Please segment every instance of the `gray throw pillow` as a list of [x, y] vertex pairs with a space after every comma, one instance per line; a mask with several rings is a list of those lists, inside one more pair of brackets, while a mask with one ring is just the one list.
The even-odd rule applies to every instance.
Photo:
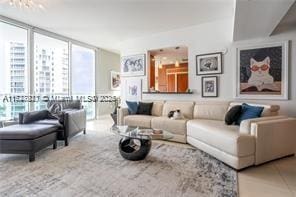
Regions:
[[60, 103], [55, 103], [51, 105], [48, 109], [48, 110], [51, 114], [55, 114], [62, 111], [62, 107]]
[[49, 117], [53, 119], [57, 119], [62, 125], [64, 121], [64, 115], [62, 111], [62, 105], [59, 103], [55, 103], [51, 105], [48, 109], [49, 113]]

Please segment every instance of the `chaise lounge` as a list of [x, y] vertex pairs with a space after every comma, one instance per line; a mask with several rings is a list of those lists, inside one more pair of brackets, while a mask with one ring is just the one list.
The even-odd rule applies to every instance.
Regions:
[[38, 124], [35, 123], [31, 124], [19, 124], [6, 127], [0, 129], [0, 152], [10, 154], [29, 154], [29, 161], [31, 162], [35, 160], [35, 153], [50, 145], [53, 145], [53, 149], [56, 149], [57, 143], [57, 135], [56, 131], [58, 127], [54, 125], [50, 125]]
[[52, 101], [48, 102], [48, 109], [53, 105], [57, 104], [61, 106], [61, 116], [63, 120], [59, 120], [59, 119], [51, 116], [49, 111], [45, 110], [22, 113], [19, 114], [19, 124], [15, 125], [8, 126], [0, 129], [0, 153], [17, 154], [29, 154], [29, 161], [31, 162], [35, 160], [35, 153], [50, 145], [55, 149], [57, 145], [57, 140], [62, 140], [65, 142], [65, 146], [68, 146], [69, 142], [69, 138], [73, 136], [82, 131], [83, 131], [85, 135], [86, 123], [86, 113], [85, 109], [83, 109], [80, 101]]

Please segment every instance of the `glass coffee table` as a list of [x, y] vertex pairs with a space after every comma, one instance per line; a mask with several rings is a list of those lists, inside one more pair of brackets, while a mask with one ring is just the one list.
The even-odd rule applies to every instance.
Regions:
[[152, 140], [168, 140], [173, 138], [175, 136], [171, 133], [166, 131], [147, 128], [134, 127], [130, 126], [118, 126], [116, 125], [111, 127], [110, 131], [115, 134], [118, 135], [122, 136], [121, 140], [119, 142], [119, 151], [122, 157], [128, 160], [136, 161], [145, 159], [146, 157], [149, 153], [151, 148]]

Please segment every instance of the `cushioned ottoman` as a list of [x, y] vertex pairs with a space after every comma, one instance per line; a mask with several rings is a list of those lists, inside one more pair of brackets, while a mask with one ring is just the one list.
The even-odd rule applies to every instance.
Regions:
[[35, 153], [48, 146], [53, 145], [54, 150], [56, 147], [56, 143], [57, 135], [56, 131], [59, 127], [55, 125], [35, 124], [16, 124], [18, 125], [7, 126], [9, 127], [0, 128], [0, 153], [19, 154], [29, 154], [29, 161], [31, 162], [35, 160]]

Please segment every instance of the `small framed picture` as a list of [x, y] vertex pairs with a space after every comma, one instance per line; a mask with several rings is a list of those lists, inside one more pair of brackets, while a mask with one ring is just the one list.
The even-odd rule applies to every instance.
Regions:
[[130, 101], [141, 101], [142, 97], [142, 79], [138, 78], [129, 78], [126, 80], [125, 89], [125, 100]]
[[208, 77], [204, 77], [200, 78], [202, 79], [202, 97], [218, 97], [218, 77], [216, 76], [206, 76]]
[[218, 74], [222, 74], [222, 52], [217, 52], [219, 53], [214, 53], [197, 55], [196, 58], [196, 75], [201, 75]]
[[137, 55], [125, 56], [121, 58], [121, 76], [129, 77], [136, 76], [143, 76], [145, 75], [146, 65], [146, 61], [145, 54], [141, 54]]
[[110, 73], [110, 80], [111, 86], [111, 90], [115, 91], [119, 91], [120, 89], [121, 80], [120, 77], [120, 72], [112, 71]]

